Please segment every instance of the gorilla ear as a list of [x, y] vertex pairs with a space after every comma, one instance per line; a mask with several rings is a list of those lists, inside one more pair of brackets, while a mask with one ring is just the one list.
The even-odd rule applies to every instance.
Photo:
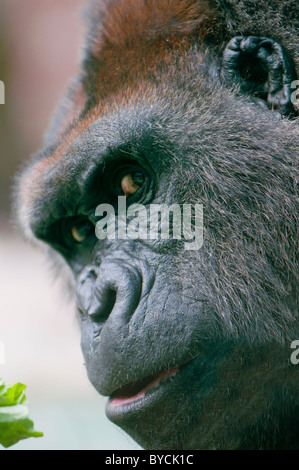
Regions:
[[291, 87], [292, 82], [297, 79], [295, 70], [288, 59], [282, 47], [278, 43], [271, 39], [264, 37], [257, 37], [251, 36], [247, 37], [239, 36], [231, 40], [224, 51], [222, 64], [221, 77], [224, 83], [230, 86], [233, 84], [239, 85], [242, 93], [252, 96], [253, 99], [260, 104], [266, 105], [269, 109], [277, 111], [285, 117], [290, 116], [295, 112], [291, 99], [292, 92]]

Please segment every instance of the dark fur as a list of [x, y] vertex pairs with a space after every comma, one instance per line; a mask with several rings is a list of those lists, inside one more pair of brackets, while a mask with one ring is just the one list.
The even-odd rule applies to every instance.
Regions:
[[[74, 272], [82, 324], [82, 347], [90, 380], [101, 394], [110, 395], [121, 387], [178, 365], [181, 371], [167, 382], [168, 392], [152, 404], [128, 414], [109, 416], [145, 447], [159, 449], [299, 449], [299, 368], [290, 363], [291, 342], [299, 338], [298, 299], [298, 195], [297, 191], [299, 135], [295, 110], [290, 119], [278, 119], [276, 114], [259, 106], [249, 92], [240, 93], [240, 82], [225, 87], [221, 80], [222, 53], [233, 36], [269, 36], [283, 46], [285, 56], [296, 77], [299, 71], [298, 1], [264, 1], [196, 0], [159, 1], [131, 0], [92, 2], [89, 30], [81, 72], [75, 80], [48, 133], [44, 150], [38, 154], [21, 179], [18, 200], [20, 219], [26, 233], [48, 243], [63, 255]], [[202, 203], [204, 208], [204, 247], [198, 252], [185, 252], [182, 244], [171, 241], [94, 241], [80, 251], [67, 251], [61, 242], [60, 220], [82, 214], [92, 219], [95, 208], [103, 199], [112, 160], [121, 161], [129, 155], [143, 158], [156, 185], [150, 202]], [[95, 277], [92, 290], [112, 276], [121, 292], [125, 283], [130, 298], [137, 294], [125, 267], [129, 263], [142, 277], [144, 293], [129, 318], [124, 319], [125, 312], [118, 307], [123, 300], [119, 293], [114, 311], [89, 317], [87, 283]]]

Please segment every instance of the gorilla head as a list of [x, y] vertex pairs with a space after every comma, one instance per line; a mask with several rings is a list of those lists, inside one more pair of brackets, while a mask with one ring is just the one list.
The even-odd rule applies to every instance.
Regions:
[[[94, 0], [90, 7], [88, 36], [81, 68], [56, 114], [45, 140], [44, 149], [38, 153], [19, 179], [17, 206], [20, 223], [26, 236], [48, 244], [50, 256], [59, 258], [71, 268], [82, 332], [82, 348], [89, 379], [99, 393], [108, 397], [106, 411], [109, 418], [124, 429], [146, 449], [246, 449], [299, 448], [299, 417], [298, 370], [290, 361], [290, 343], [299, 338], [297, 291], [298, 281], [296, 219], [298, 208], [297, 194], [299, 133], [295, 102], [295, 87], [299, 69], [298, 48], [298, 3], [293, 1], [256, 2], [252, 0], [163, 0]], [[105, 214], [96, 209], [102, 204], [118, 213], [120, 195], [127, 211], [141, 206], [147, 215], [153, 205], [184, 207], [191, 205], [191, 232], [195, 233], [197, 204], [203, 208], [203, 244], [197, 249], [186, 249], [185, 237], [121, 237], [118, 223], [113, 236], [99, 239], [94, 230]]]

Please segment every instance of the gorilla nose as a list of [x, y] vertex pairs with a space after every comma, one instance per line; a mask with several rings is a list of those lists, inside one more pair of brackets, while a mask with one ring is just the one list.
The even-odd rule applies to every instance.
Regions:
[[142, 273], [135, 267], [126, 263], [122, 260], [114, 260], [110, 261], [104, 261], [99, 268], [88, 268], [84, 270], [79, 279], [77, 291], [77, 303], [79, 311], [84, 317], [88, 317], [94, 322], [99, 324], [104, 323], [111, 315], [115, 320], [120, 317], [122, 321], [128, 322], [136, 309], [140, 301], [142, 290]]

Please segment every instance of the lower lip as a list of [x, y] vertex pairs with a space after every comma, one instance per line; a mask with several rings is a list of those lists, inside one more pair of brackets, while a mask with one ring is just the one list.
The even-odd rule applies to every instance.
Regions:
[[179, 367], [175, 367], [171, 369], [161, 373], [150, 383], [143, 389], [139, 391], [136, 395], [129, 397], [122, 397], [110, 398], [109, 403], [109, 407], [114, 408], [120, 408], [125, 406], [139, 401], [145, 398], [146, 393], [151, 391], [153, 389], [157, 389], [161, 384], [163, 382], [167, 379], [177, 374]]

